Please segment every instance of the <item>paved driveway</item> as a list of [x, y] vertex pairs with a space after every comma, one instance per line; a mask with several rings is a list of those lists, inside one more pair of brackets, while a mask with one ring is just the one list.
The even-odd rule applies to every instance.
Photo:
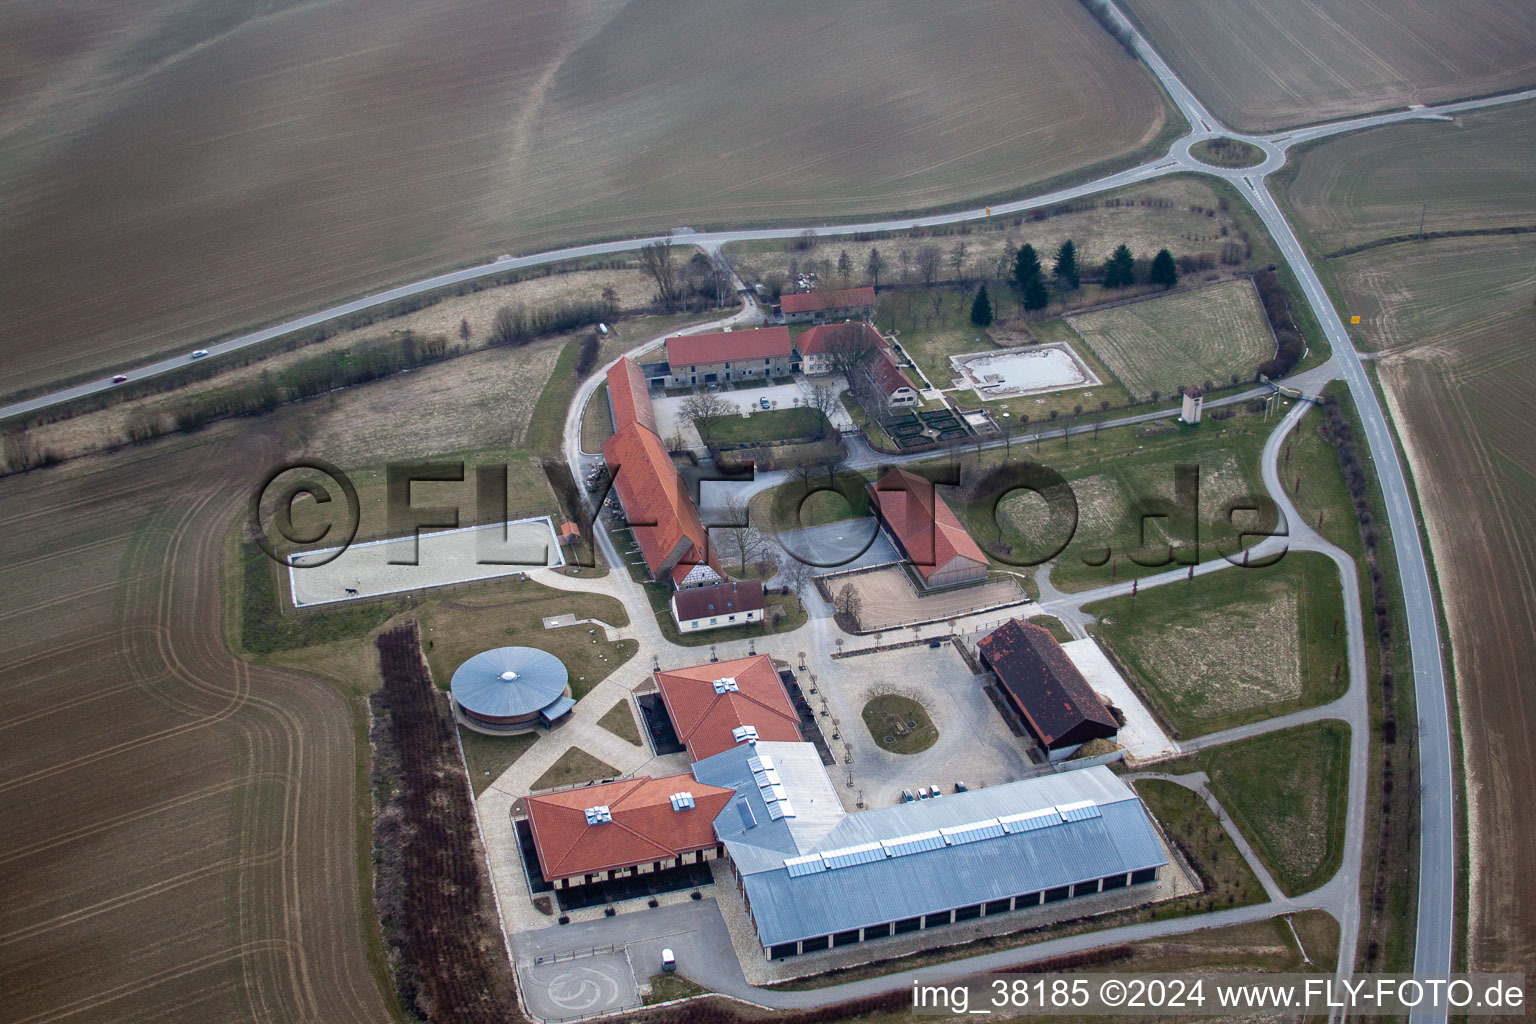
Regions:
[[836, 571], [891, 563], [899, 560], [898, 553], [872, 517], [851, 520], [780, 533], [774, 538], [786, 553], [807, 563], [818, 573]]
[[[813, 702], [825, 695], [842, 734], [854, 754], [853, 777], [868, 807], [881, 807], [899, 802], [901, 790], [939, 784], [947, 794], [958, 779], [975, 788], [1040, 775], [1043, 769], [1033, 765], [1026, 754], [1027, 740], [1015, 737], [982, 690], [982, 682], [947, 641], [940, 647], [914, 646], [840, 659], [817, 679], [820, 693], [810, 698]], [[927, 709], [940, 736], [931, 748], [915, 754], [897, 754], [881, 749], [862, 721], [862, 708], [878, 693], [896, 693], [915, 699]], [[834, 768], [834, 776], [841, 786], [841, 772]]]
[[641, 1005], [636, 986], [636, 979], [627, 955], [621, 948], [618, 952], [538, 964], [525, 964], [520, 967], [519, 977], [523, 995], [531, 1012], [544, 1020], [558, 1020], [631, 1008]]
[[[760, 401], [767, 398], [772, 408], [781, 409], [805, 405], [811, 388], [820, 385], [846, 391], [846, 382], [840, 377], [820, 377], [812, 379], [797, 377], [792, 384], [768, 385], [759, 388], [718, 391], [720, 398], [736, 408], [739, 413], [750, 414], [762, 411]], [[668, 438], [680, 428], [687, 443], [697, 447], [701, 442], [697, 432], [681, 413], [682, 406], [687, 400], [685, 396], [667, 397], [652, 395], [652, 403], [661, 437]], [[854, 430], [856, 425], [840, 402], [835, 405], [830, 417], [834, 427], [840, 430]]]

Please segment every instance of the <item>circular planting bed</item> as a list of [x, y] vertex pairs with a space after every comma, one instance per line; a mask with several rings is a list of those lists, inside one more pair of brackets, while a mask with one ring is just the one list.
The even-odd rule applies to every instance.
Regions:
[[1233, 139], [1219, 138], [1204, 140], [1190, 147], [1190, 153], [1197, 159], [1210, 165], [1230, 168], [1238, 168], [1254, 166], [1263, 162], [1265, 156], [1262, 150], [1250, 144]]
[[914, 754], [926, 750], [936, 742], [939, 733], [921, 704], [909, 698], [892, 694], [874, 697], [860, 712], [865, 725], [878, 746], [885, 750], [900, 754]]

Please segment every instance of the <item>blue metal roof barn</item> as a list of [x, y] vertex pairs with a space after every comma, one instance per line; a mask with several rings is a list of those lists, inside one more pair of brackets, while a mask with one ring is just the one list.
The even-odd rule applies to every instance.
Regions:
[[495, 724], [518, 723], [531, 720], [542, 713], [547, 720], [566, 712], [574, 702], [563, 696], [568, 680], [568, 672], [560, 660], [547, 652], [531, 647], [503, 647], [479, 653], [461, 664], [452, 677], [451, 690], [454, 701], [469, 716]]

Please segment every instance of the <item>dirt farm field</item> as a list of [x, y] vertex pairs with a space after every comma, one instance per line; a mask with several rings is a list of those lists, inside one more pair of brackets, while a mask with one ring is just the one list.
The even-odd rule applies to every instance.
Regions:
[[1399, 125], [1346, 136], [1326, 143], [1326, 152], [1318, 158], [1295, 161], [1276, 175], [1288, 204], [1308, 232], [1317, 252], [1328, 252], [1378, 239], [1416, 233], [1422, 212], [1425, 233], [1536, 224], [1536, 191], [1530, 187], [1529, 167], [1536, 162], [1536, 110], [1528, 103], [1459, 115], [1454, 123], [1432, 122]]
[[1536, 387], [1536, 358], [1530, 347], [1536, 324], [1530, 297], [1536, 286], [1536, 241], [1457, 239], [1417, 246], [1393, 246], [1337, 262], [1340, 291], [1371, 314], [1367, 334], [1390, 346], [1379, 368], [1391, 415], [1404, 439], [1415, 486], [1420, 496], [1450, 634], [1469, 787], [1470, 828], [1474, 842], [1472, 962], [1478, 969], [1530, 963], [1536, 955], [1536, 931], [1529, 925], [1536, 908], [1536, 858], [1521, 840], [1518, 815], [1536, 778], [1530, 738], [1536, 726], [1525, 680], [1536, 651], [1536, 542], [1536, 452], [1529, 427], [1529, 396]]
[[977, 0], [951, 6], [941, 21], [927, 11], [858, 0], [833, 11], [805, 0], [770, 5], [689, 0], [660, 7], [608, 0], [365, 4], [355, 0], [276, 3], [257, 12], [232, 0], [209, 0], [193, 19], [173, 0], [68, 12], [34, 1], [6, 11], [1, 129], [11, 158], [0, 171], [10, 271], [0, 279], [0, 328], [9, 346], [3, 392], [168, 350], [438, 269], [583, 239], [649, 234], [681, 225], [861, 214], [931, 206], [1001, 194], [1143, 148], [1163, 131], [1168, 111], [1153, 82], [1073, 0], [1043, 0], [1029, 9]]
[[1252, 283], [1246, 278], [1066, 318], [1073, 328], [1132, 393], [1141, 399], [1154, 390], [1168, 396], [1181, 387], [1211, 381], [1225, 384], [1234, 373], [1241, 379], [1250, 378], [1258, 364], [1274, 355], [1275, 341]]
[[[1536, 784], [1536, 762], [1531, 743], [1536, 721], [1525, 680], [1536, 649], [1536, 525], [1528, 511], [1536, 501], [1536, 452], [1529, 427], [1529, 396], [1536, 387], [1536, 359], [1529, 342], [1536, 333], [1536, 243], [1530, 236], [1457, 238], [1385, 246], [1323, 263], [1342, 308], [1363, 316], [1357, 334], [1362, 346], [1383, 352], [1375, 365], [1419, 494], [1449, 632], [1466, 763], [1472, 859], [1470, 964], [1473, 969], [1526, 968], [1536, 955], [1536, 856], [1520, 831], [1526, 796]], [[1316, 237], [1380, 237], [1382, 212], [1414, 190], [1451, 189], [1438, 230], [1483, 226], [1491, 222], [1528, 223], [1533, 219], [1526, 169], [1536, 115], [1524, 105], [1504, 136], [1469, 119], [1433, 139], [1412, 130], [1370, 132], [1368, 151], [1354, 139], [1317, 147], [1305, 154], [1287, 199]], [[1343, 186], [1332, 194], [1336, 204], [1324, 209], [1314, 184], [1328, 179], [1319, 169], [1339, 169], [1342, 181], [1355, 181], [1368, 160], [1382, 161], [1370, 180], [1394, 183], [1392, 189]], [[1462, 193], [1444, 171], [1458, 158], [1466, 163], [1469, 183]], [[1460, 131], [1482, 131], [1483, 144], [1463, 151], [1451, 140]]]
[[1531, 84], [1536, 77], [1536, 27], [1523, 0], [1467, 0], [1453, 4], [1414, 2], [1385, 5], [1329, 0], [1311, 3], [1277, 4], [1253, 0], [1129, 0], [1124, 6], [1149, 34], [1151, 41], [1213, 114], [1240, 131], [1258, 131], [1333, 119], [1356, 113], [1485, 94]]
[[231, 657], [223, 644], [220, 579], [227, 527], [246, 499], [245, 469], [277, 455], [270, 442], [217, 427], [190, 444], [172, 443], [0, 480], [5, 553], [0, 617], [6, 639], [0, 662], [7, 683], [0, 698], [0, 815], [7, 824], [0, 837], [8, 897], [0, 905], [0, 979], [11, 1020], [125, 1021], [269, 1019], [377, 1022], [392, 1015], [370, 963], [359, 877], [361, 706], [356, 697], [299, 673], [260, 666]]

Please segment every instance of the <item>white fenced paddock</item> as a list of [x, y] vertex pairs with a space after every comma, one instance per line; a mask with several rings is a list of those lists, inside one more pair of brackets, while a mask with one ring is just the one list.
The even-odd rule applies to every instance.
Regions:
[[972, 353], [951, 357], [954, 366], [979, 397], [987, 399], [1019, 396], [1054, 390], [1066, 390], [1101, 384], [1100, 380], [1067, 343], [1060, 342], [998, 352]]
[[[354, 544], [322, 565], [312, 565], [337, 551], [333, 548], [291, 556], [288, 569], [291, 599], [296, 608], [367, 598], [507, 576], [535, 568], [563, 566], [564, 558], [551, 519], [547, 516], [445, 531], [423, 531], [418, 537], [400, 537]], [[414, 559], [416, 564], [394, 564]]]

